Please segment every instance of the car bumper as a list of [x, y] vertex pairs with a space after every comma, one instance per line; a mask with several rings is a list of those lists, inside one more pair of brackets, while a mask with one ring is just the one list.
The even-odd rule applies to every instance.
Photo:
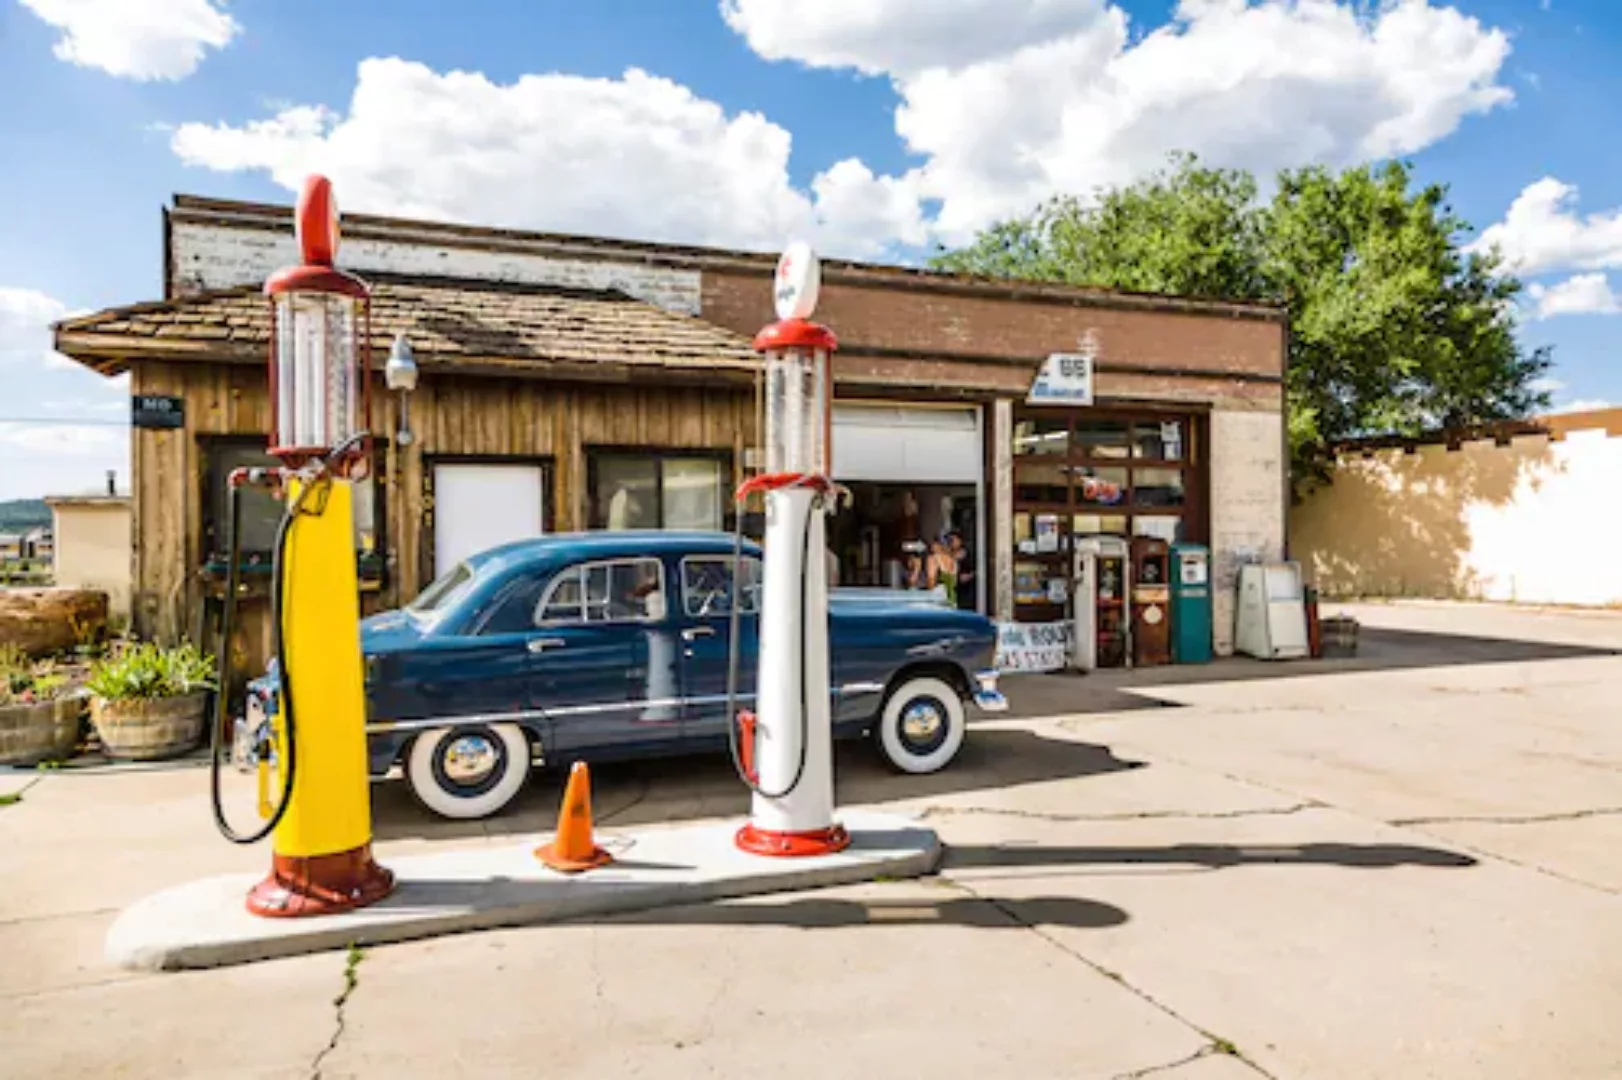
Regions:
[[994, 713], [1003, 712], [1008, 709], [1008, 702], [998, 688], [998, 674], [994, 669], [975, 673], [975, 689], [972, 696], [975, 704], [981, 711]]

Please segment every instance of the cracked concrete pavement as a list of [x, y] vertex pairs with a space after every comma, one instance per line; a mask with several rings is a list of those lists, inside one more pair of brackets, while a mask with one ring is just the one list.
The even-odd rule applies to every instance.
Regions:
[[[1203, 1079], [1395, 1077], [1582, 1080], [1622, 1075], [1622, 819], [1617, 800], [1622, 734], [1613, 722], [1622, 618], [1432, 605], [1361, 607], [1366, 647], [1356, 665], [1233, 665], [1010, 684], [1016, 717], [977, 725], [959, 763], [938, 777], [892, 777], [857, 746], [839, 752], [840, 801], [920, 814], [950, 845], [940, 876], [627, 915], [602, 921], [487, 933], [204, 972], [151, 976], [107, 969], [101, 939], [119, 906], [181, 879], [264, 867], [269, 851], [223, 844], [207, 818], [205, 774], [192, 765], [132, 771], [0, 775], [0, 795], [33, 785], [0, 813], [0, 1077], [363, 1077], [461, 1074], [617, 1077], [919, 1075]], [[747, 804], [723, 761], [695, 759], [598, 768], [593, 801], [605, 833], [743, 813]], [[380, 855], [511, 842], [550, 829], [559, 782], [544, 780], [502, 819], [458, 826], [431, 821], [392, 783], [375, 790]]]

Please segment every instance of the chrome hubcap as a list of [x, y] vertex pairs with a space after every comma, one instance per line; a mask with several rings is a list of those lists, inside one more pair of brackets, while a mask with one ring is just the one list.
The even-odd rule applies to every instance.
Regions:
[[904, 710], [901, 720], [902, 733], [909, 742], [924, 743], [932, 739], [942, 727], [944, 720], [938, 708], [928, 703], [918, 702], [910, 705]]
[[444, 773], [455, 783], [463, 785], [477, 784], [490, 775], [497, 765], [498, 757], [496, 748], [488, 738], [477, 735], [465, 735], [456, 739], [447, 750], [444, 761]]

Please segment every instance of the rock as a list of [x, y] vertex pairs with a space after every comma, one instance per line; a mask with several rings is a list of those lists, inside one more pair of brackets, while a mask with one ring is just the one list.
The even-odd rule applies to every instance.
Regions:
[[108, 594], [98, 591], [63, 588], [0, 588], [0, 644], [16, 644], [31, 656], [38, 657], [72, 649], [83, 641], [102, 637], [105, 633], [109, 607]]

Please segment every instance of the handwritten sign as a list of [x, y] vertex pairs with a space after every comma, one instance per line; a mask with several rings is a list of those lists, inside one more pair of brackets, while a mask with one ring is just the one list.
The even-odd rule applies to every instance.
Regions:
[[1072, 624], [1068, 621], [1045, 623], [999, 623], [995, 665], [1000, 672], [1036, 672], [1060, 670], [1067, 665], [1072, 634]]

